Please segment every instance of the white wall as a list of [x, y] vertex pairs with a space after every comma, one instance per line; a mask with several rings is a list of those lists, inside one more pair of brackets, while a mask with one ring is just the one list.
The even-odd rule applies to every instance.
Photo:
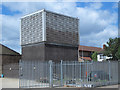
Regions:
[[[103, 56], [103, 54], [98, 54], [97, 57], [97, 61], [101, 61], [106, 60], [111, 58], [113, 57]], [[102, 57], [102, 58], [101, 59], [101, 57]]]
[[97, 57], [97, 61], [102, 61], [105, 60], [100, 58], [100, 54], [98, 54]]

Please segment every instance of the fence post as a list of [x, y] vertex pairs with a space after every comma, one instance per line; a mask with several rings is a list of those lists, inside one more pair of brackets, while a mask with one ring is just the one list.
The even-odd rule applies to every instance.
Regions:
[[50, 69], [49, 67], [50, 71], [50, 79], [49, 77], [50, 81], [49, 79], [50, 83], [49, 81], [50, 85], [49, 83], [51, 89], [53, 86], [53, 70], [52, 65], [53, 67], [52, 62], [52, 60], [49, 61]]
[[80, 63], [80, 82], [81, 80], [81, 61]]
[[118, 84], [120, 84], [120, 60], [118, 60], [118, 68], [117, 66], [118, 70]]
[[[91, 72], [95, 70], [93, 70], [94, 68], [94, 61], [92, 60], [91, 68]], [[92, 87], [94, 87], [94, 81], [90, 81], [91, 83]], [[89, 81], [91, 79], [91, 75], [89, 78]]]
[[21, 71], [22, 73], [21, 68], [22, 68], [21, 63], [21, 58], [19, 61], [19, 88], [21, 88]]
[[61, 86], [63, 86], [63, 61], [61, 59]]
[[109, 80], [111, 80], [111, 65], [110, 64], [111, 62], [109, 60]]

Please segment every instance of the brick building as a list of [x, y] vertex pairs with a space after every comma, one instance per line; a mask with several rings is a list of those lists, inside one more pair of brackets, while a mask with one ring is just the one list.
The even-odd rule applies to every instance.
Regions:
[[56, 13], [46, 10], [42, 10], [37, 12], [21, 17], [21, 38], [22, 56], [22, 60], [43, 60], [41, 61], [50, 60], [56, 61], [65, 60], [78, 60], [78, 53], [79, 37], [78, 33], [79, 27], [79, 19], [64, 15]]
[[1, 44], [0, 45], [0, 75], [3, 73], [5, 77], [9, 77], [18, 78], [19, 72], [18, 74], [19, 70], [19, 61], [21, 57], [21, 55], [17, 52]]
[[79, 59], [80, 61], [84, 60], [88, 60], [91, 61], [92, 60], [91, 55], [95, 52], [99, 52], [103, 50], [102, 48], [97, 47], [85, 46], [79, 45]]

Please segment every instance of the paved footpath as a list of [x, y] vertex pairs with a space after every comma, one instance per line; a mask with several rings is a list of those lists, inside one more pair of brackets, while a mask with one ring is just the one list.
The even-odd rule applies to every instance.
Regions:
[[15, 79], [7, 78], [0, 78], [0, 89], [3, 88], [19, 88], [19, 79]]
[[106, 86], [98, 87], [99, 88], [120, 88], [120, 85], [108, 85], [110, 86]]

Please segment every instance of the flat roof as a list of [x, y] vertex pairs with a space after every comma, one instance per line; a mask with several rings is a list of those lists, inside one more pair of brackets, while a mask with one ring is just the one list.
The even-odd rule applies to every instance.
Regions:
[[43, 9], [38, 11], [37, 11], [26, 15], [21, 17], [21, 19], [32, 15], [35, 14], [39, 13], [45, 10]]
[[21, 17], [21, 19], [27, 17], [27, 16], [31, 16], [31, 15], [39, 13], [44, 11], [56, 14], [68, 17], [75, 19], [78, 19], [79, 21], [78, 17], [73, 17], [59, 13], [53, 12], [48, 10], [42, 9], [43, 10], [39, 10], [35, 12], [31, 13]]

